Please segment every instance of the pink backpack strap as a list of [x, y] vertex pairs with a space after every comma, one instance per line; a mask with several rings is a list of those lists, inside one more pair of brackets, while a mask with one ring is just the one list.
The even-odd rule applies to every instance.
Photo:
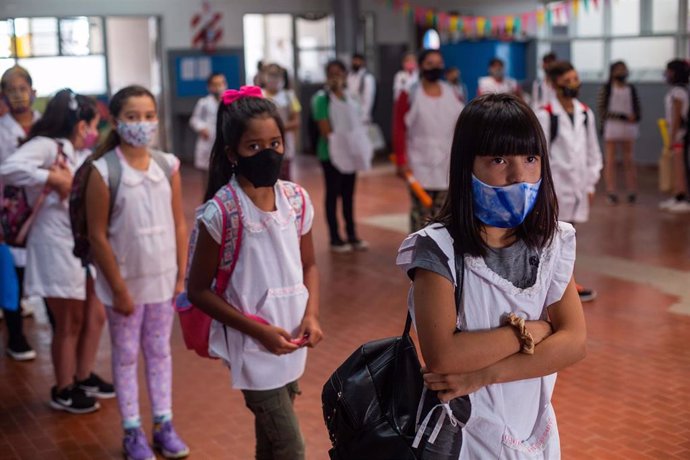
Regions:
[[281, 188], [288, 200], [295, 213], [296, 217], [295, 222], [298, 233], [298, 237], [301, 238], [304, 229], [304, 225], [306, 205], [306, 200], [302, 187], [294, 183], [285, 181], [281, 181]]
[[216, 278], [215, 289], [219, 296], [223, 294], [235, 269], [238, 259], [243, 234], [242, 211], [239, 202], [237, 192], [231, 184], [227, 184], [215, 195], [213, 199], [221, 211], [222, 217], [222, 238], [219, 250], [219, 265]]

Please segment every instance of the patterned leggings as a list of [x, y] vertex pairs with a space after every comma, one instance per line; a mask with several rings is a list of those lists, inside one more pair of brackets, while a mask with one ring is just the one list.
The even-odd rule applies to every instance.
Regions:
[[112, 363], [114, 382], [119, 407], [125, 428], [138, 426], [140, 413], [139, 408], [137, 370], [139, 348], [142, 348], [146, 366], [146, 379], [154, 417], [170, 417], [172, 413], [171, 403], [172, 369], [170, 338], [174, 315], [174, 309], [171, 301], [153, 304], [136, 305], [133, 313], [129, 316], [122, 315], [111, 308], [106, 308], [112, 344]]

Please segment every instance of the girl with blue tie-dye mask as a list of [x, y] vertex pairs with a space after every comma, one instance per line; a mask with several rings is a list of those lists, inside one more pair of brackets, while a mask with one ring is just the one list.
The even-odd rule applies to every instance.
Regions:
[[560, 445], [554, 410], [550, 402], [556, 379], [556, 372], [582, 359], [585, 354], [585, 319], [572, 275], [575, 258], [575, 231], [571, 225], [557, 222], [558, 208], [549, 166], [547, 143], [534, 111], [516, 97], [508, 95], [486, 95], [473, 100], [461, 114], [456, 125], [451, 154], [449, 192], [444, 207], [429, 226], [405, 239], [399, 251], [397, 263], [412, 280], [408, 306], [416, 327], [426, 368], [423, 372], [426, 390], [419, 403], [419, 427], [414, 446], [422, 459], [519, 458], [560, 459]]

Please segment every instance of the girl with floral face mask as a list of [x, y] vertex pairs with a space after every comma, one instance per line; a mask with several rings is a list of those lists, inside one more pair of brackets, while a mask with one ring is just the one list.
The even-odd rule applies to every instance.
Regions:
[[423, 369], [426, 391], [420, 403], [421, 413], [418, 446], [422, 459], [493, 458], [522, 458], [529, 452], [540, 452], [539, 458], [561, 458], [554, 410], [550, 402], [558, 371], [582, 359], [585, 353], [585, 320], [572, 276], [575, 257], [575, 232], [571, 225], [557, 222], [558, 208], [549, 166], [546, 140], [534, 112], [523, 102], [512, 95], [485, 95], [474, 99], [460, 115], [452, 144], [448, 197], [435, 222], [407, 238], [399, 249], [398, 264], [413, 281], [408, 305], [417, 329], [422, 354], [427, 368]]
[[42, 297], [54, 319], [54, 332], [52, 342], [52, 358], [57, 384], [52, 388], [50, 405], [55, 409], [80, 414], [96, 411], [100, 407], [95, 397], [105, 398], [114, 396], [112, 385], [92, 373], [105, 316], [103, 308], [93, 293], [93, 280], [73, 253], [74, 243], [69, 219], [68, 198], [72, 185], [73, 174], [80, 165], [79, 151], [91, 147], [97, 138], [97, 126], [100, 118], [94, 100], [65, 89], [58, 92], [48, 103], [42, 117], [31, 127], [26, 142], [0, 166], [0, 175], [5, 184], [23, 188], [28, 201], [34, 208], [34, 219], [26, 241], [26, 267], [24, 285], [27, 295]]
[[[172, 154], [153, 151], [149, 147], [155, 139], [158, 127], [157, 107], [153, 95], [143, 87], [131, 86], [122, 89], [112, 97], [109, 107], [113, 129], [105, 142], [95, 154], [92, 171], [88, 178], [86, 197], [86, 211], [91, 252], [97, 268], [96, 293], [106, 307], [112, 345], [114, 383], [124, 431], [123, 449], [127, 458], [133, 460], [146, 460], [156, 458], [142, 429], [139, 413], [137, 374], [138, 353], [141, 348], [146, 359], [146, 375], [153, 414], [153, 445], [166, 458], [182, 458], [188, 455], [189, 449], [177, 434], [172, 424], [172, 371], [170, 338], [174, 316], [173, 299], [182, 289], [184, 268], [186, 263], [186, 227], [183, 213], [179, 160]], [[111, 202], [110, 175], [120, 174], [119, 185]], [[113, 164], [119, 165], [117, 174], [112, 168]]]

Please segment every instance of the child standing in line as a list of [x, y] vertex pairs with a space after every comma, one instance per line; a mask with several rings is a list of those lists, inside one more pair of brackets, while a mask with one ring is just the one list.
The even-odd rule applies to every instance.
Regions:
[[[27, 70], [18, 66], [14, 66], [6, 71], [0, 80], [0, 90], [8, 108], [8, 112], [0, 117], [0, 165], [17, 149], [22, 141], [28, 136], [31, 126], [40, 118], [40, 114], [32, 109], [35, 96], [32, 79]], [[33, 360], [36, 356], [36, 352], [29, 344], [23, 332], [23, 321], [21, 307], [17, 306], [3, 305], [1, 312], [4, 316], [9, 336], [6, 351], [9, 356], [15, 360], [20, 361]], [[14, 247], [10, 246], [9, 250], [13, 259], [18, 282], [19, 303], [24, 296], [23, 281], [26, 262], [26, 248]]]
[[[225, 93], [218, 117], [218, 136], [212, 153], [210, 175], [205, 204], [198, 221], [199, 233], [188, 279], [188, 297], [193, 304], [213, 318], [209, 341], [211, 355], [221, 358], [230, 366], [234, 388], [241, 389], [247, 406], [255, 414], [256, 456], [258, 460], [271, 459], [304, 460], [304, 443], [293, 406], [294, 400], [299, 393], [297, 381], [304, 372], [307, 354], [304, 346], [315, 347], [322, 338], [318, 317], [319, 304], [318, 281], [311, 230], [314, 212], [308, 194], [296, 184], [277, 180], [284, 152], [282, 121], [273, 104], [262, 97], [261, 88], [244, 86], [240, 91], [229, 90]], [[225, 213], [229, 205], [238, 210], [243, 230], [234, 269], [224, 292], [217, 294], [212, 286], [219, 266], [219, 250], [225, 236]], [[288, 196], [300, 197], [299, 214]], [[234, 196], [234, 205], [222, 197]], [[226, 224], [237, 226], [233, 218]]]
[[[190, 451], [175, 431], [172, 424], [172, 365], [170, 338], [174, 316], [173, 297], [182, 291], [184, 268], [186, 264], [186, 227], [183, 215], [179, 161], [173, 154], [152, 153], [148, 147], [154, 139], [158, 125], [157, 108], [154, 96], [144, 87], [128, 86], [114, 95], [110, 103], [113, 130], [98, 151], [93, 165], [98, 174], [90, 174], [86, 193], [89, 239], [98, 271], [96, 293], [106, 306], [111, 336], [114, 383], [125, 432], [123, 450], [129, 460], [154, 460], [155, 456], [145, 438], [139, 415], [137, 368], [139, 348], [143, 349], [146, 365], [146, 375], [154, 418], [153, 443], [165, 458], [185, 458]], [[113, 209], [109, 209], [110, 199], [108, 162], [102, 157], [114, 149], [122, 171]]]
[[[602, 157], [597, 135], [596, 122], [593, 111], [577, 99], [581, 83], [577, 72], [570, 62], [560, 61], [549, 66], [549, 76], [556, 94], [551, 103], [539, 110], [537, 114], [548, 142], [554, 184], [559, 206], [559, 220], [574, 224], [587, 222], [589, 218], [590, 204], [594, 200], [596, 184], [599, 180], [602, 167]], [[578, 285], [578, 292], [583, 303], [594, 300], [597, 294], [594, 290]]]
[[[341, 141], [366, 135], [360, 107], [357, 101], [346, 89], [347, 69], [342, 61], [334, 60], [326, 64], [327, 88], [316, 93], [312, 100], [312, 113], [320, 134], [317, 147], [317, 154], [322, 166], [326, 191], [325, 198], [326, 213], [330, 236], [330, 249], [336, 253], [345, 253], [355, 251], [363, 251], [368, 249], [368, 243], [358, 237], [356, 227], [354, 213], [354, 200], [357, 176], [357, 169], [345, 170], [337, 165], [336, 155], [354, 158], [366, 156], [365, 150], [372, 146], [360, 145], [354, 142], [350, 144]], [[346, 240], [342, 240], [337, 215], [338, 200], [340, 202], [347, 236]]]
[[70, 223], [67, 198], [71, 190], [73, 174], [79, 166], [78, 151], [93, 147], [98, 139], [97, 127], [99, 120], [94, 100], [65, 89], [58, 92], [48, 104], [43, 117], [31, 127], [27, 141], [0, 166], [0, 175], [5, 183], [25, 188], [29, 203], [34, 205], [42, 199], [42, 204], [36, 206], [35, 217], [27, 241], [27, 259], [24, 285], [27, 295], [43, 297], [55, 321], [52, 343], [52, 357], [57, 385], [51, 389], [51, 405], [54, 409], [80, 414], [96, 411], [100, 406], [94, 397], [114, 398], [113, 386], [92, 372], [105, 319], [104, 309], [93, 294], [92, 279], [79, 260], [73, 254], [74, 242]]
[[207, 82], [208, 95], [200, 99], [196, 104], [189, 122], [192, 129], [196, 132], [198, 136], [195, 149], [194, 166], [198, 169], [208, 172], [210, 154], [215, 140], [216, 118], [221, 95], [227, 88], [227, 84], [225, 76], [221, 73], [214, 73], [208, 77]]
[[584, 358], [586, 333], [584, 316], [572, 275], [576, 252], [574, 227], [557, 221], [558, 205], [550, 171], [547, 143], [532, 109], [513, 95], [491, 94], [475, 98], [459, 117], [452, 147], [448, 198], [434, 223], [407, 238], [400, 248], [397, 263], [413, 281], [408, 306], [414, 320], [424, 360], [425, 397], [420, 404], [428, 408], [417, 437], [430, 436], [419, 448], [421, 460], [560, 458], [560, 445], [555, 413], [551, 403], [557, 372]]
[[285, 86], [287, 79], [285, 73], [286, 71], [276, 64], [270, 64], [264, 67], [264, 77], [265, 85], [263, 89], [265, 97], [275, 104], [282, 119], [284, 124], [285, 134], [285, 152], [280, 177], [281, 180], [290, 180], [290, 166], [296, 155], [296, 149], [297, 135], [300, 125], [300, 115], [302, 108], [294, 92]]
[[667, 83], [671, 86], [664, 99], [665, 111], [665, 118], [668, 125], [673, 155], [673, 196], [659, 203], [659, 209], [673, 213], [681, 214], [690, 212], [690, 199], [687, 181], [689, 176], [687, 153], [684, 145], [687, 132], [687, 116], [689, 112], [690, 98], [688, 92], [688, 83], [690, 79], [690, 67], [685, 60], [676, 59], [667, 64], [665, 75]]
[[617, 205], [619, 201], [617, 190], [617, 149], [622, 150], [627, 192], [627, 203], [632, 204], [636, 203], [637, 185], [636, 166], [634, 160], [634, 145], [639, 133], [639, 123], [641, 116], [640, 103], [635, 86], [627, 82], [628, 74], [628, 69], [623, 61], [618, 61], [611, 64], [608, 84], [603, 86], [599, 94], [598, 103], [599, 118], [605, 142], [606, 159], [605, 164], [605, 174], [608, 202], [612, 205]]

